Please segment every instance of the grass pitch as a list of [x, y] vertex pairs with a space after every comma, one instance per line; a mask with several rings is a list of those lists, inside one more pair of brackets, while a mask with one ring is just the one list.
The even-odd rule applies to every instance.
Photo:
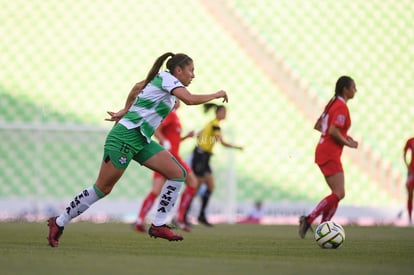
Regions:
[[414, 267], [414, 228], [394, 227], [369, 227], [345, 226], [346, 238], [344, 246], [336, 250], [326, 250], [319, 248], [310, 233], [303, 239], [299, 239], [296, 226], [284, 225], [216, 225], [213, 229], [195, 225], [192, 233], [183, 232], [184, 242], [171, 242], [161, 239], [152, 239], [148, 235], [134, 232], [128, 224], [118, 223], [95, 224], [86, 222], [72, 223], [66, 227], [58, 248], [49, 247], [46, 240], [47, 230], [46, 223], [0, 223], [0, 260], [1, 274], [119, 274], [257, 274], [412, 274]]

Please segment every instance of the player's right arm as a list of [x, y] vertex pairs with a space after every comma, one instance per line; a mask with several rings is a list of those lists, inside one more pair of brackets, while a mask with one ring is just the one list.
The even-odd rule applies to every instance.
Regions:
[[208, 102], [212, 100], [222, 98], [223, 102], [228, 102], [228, 97], [226, 92], [222, 90], [219, 91], [215, 93], [207, 94], [193, 94], [188, 91], [185, 87], [177, 87], [173, 92], [174, 95], [187, 105], [196, 105]]

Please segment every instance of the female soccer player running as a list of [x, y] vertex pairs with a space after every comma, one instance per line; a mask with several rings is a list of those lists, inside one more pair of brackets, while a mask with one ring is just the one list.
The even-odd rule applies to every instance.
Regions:
[[[107, 112], [111, 117], [106, 120], [117, 122], [108, 135], [104, 147], [103, 158], [98, 176], [95, 184], [80, 192], [67, 206], [65, 210], [59, 216], [49, 218], [48, 223], [49, 228], [48, 241], [51, 247], [57, 247], [64, 228], [71, 220], [86, 211], [91, 205], [109, 194], [116, 183], [121, 177], [132, 159], [136, 161], [150, 169], [163, 175], [167, 180], [161, 191], [161, 198], [158, 204], [155, 218], [148, 232], [151, 237], [158, 237], [173, 241], [183, 240], [182, 236], [174, 233], [165, 223], [168, 213], [172, 208], [177, 198], [182, 184], [186, 178], [185, 170], [170, 153], [157, 143], [151, 139], [154, 132], [173, 107], [177, 98], [188, 105], [195, 105], [202, 104], [217, 98], [222, 98], [224, 103], [228, 101], [227, 93], [222, 90], [209, 94], [192, 94], [186, 88], [195, 77], [193, 60], [186, 54], [176, 54], [168, 52], [157, 58], [145, 79], [134, 86], [128, 96], [124, 108], [117, 112]], [[165, 61], [168, 71], [159, 72]]]
[[335, 214], [339, 201], [345, 197], [344, 176], [341, 160], [341, 156], [344, 145], [353, 148], [357, 148], [358, 144], [353, 138], [347, 135], [348, 130], [351, 125], [351, 120], [349, 110], [347, 106], [347, 101], [353, 98], [357, 90], [354, 80], [348, 76], [342, 76], [336, 81], [335, 94], [326, 106], [323, 113], [314, 126], [315, 129], [321, 132], [321, 136], [315, 152], [315, 161], [321, 170], [332, 193], [326, 197], [322, 199], [309, 215], [300, 217], [299, 224], [299, 234], [301, 238], [304, 238], [312, 223], [318, 216], [322, 214], [322, 222], [330, 220]]

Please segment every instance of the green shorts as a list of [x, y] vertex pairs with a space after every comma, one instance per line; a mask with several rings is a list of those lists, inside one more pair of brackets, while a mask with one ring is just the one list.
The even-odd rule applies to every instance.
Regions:
[[147, 160], [164, 149], [163, 147], [156, 142], [152, 140], [148, 143], [147, 138], [140, 133], [140, 128], [128, 129], [118, 122], [111, 130], [108, 135], [105, 142], [103, 160], [106, 161], [111, 160], [113, 164], [116, 168], [123, 169], [127, 168], [131, 160], [135, 160], [142, 165]]

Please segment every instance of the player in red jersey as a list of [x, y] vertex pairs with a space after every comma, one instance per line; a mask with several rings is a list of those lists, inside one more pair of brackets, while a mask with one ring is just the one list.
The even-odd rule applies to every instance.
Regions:
[[315, 161], [322, 172], [328, 185], [332, 192], [331, 194], [322, 199], [309, 215], [300, 217], [299, 224], [299, 234], [301, 238], [304, 238], [313, 221], [322, 214], [322, 221], [329, 221], [335, 214], [339, 201], [345, 197], [344, 178], [344, 173], [341, 161], [341, 156], [344, 145], [353, 148], [358, 148], [358, 143], [352, 138], [346, 134], [351, 125], [351, 120], [348, 108], [346, 104], [348, 100], [353, 98], [357, 90], [354, 80], [348, 76], [342, 76], [336, 81], [335, 94], [326, 106], [323, 113], [314, 126], [315, 129], [321, 132], [321, 136], [315, 152]]
[[[407, 196], [407, 202], [408, 220], [410, 225], [412, 225], [412, 217], [413, 201], [414, 179], [414, 137], [408, 139], [404, 147], [403, 154], [404, 161], [407, 168], [407, 178], [406, 182]], [[410, 162], [407, 157], [408, 151], [411, 151]]]
[[[183, 161], [179, 155], [179, 148], [181, 141], [194, 136], [194, 131], [189, 132], [186, 136], [181, 136], [182, 130], [182, 126], [179, 118], [176, 112], [180, 105], [180, 101], [177, 99], [174, 108], [156, 130], [154, 135], [164, 147], [165, 149], [169, 150], [176, 159], [185, 169], [187, 173], [186, 183], [186, 187], [182, 194], [178, 210], [177, 220], [175, 221], [179, 228], [190, 233], [191, 229], [186, 222], [186, 210], [191, 202], [193, 197], [196, 192], [197, 184], [197, 179], [189, 166]], [[163, 186], [166, 181], [165, 177], [159, 173], [154, 172], [152, 189], [146, 197], [143, 202], [134, 226], [135, 231], [140, 232], [146, 232], [145, 223], [145, 218], [152, 207], [156, 199], [159, 195]]]

